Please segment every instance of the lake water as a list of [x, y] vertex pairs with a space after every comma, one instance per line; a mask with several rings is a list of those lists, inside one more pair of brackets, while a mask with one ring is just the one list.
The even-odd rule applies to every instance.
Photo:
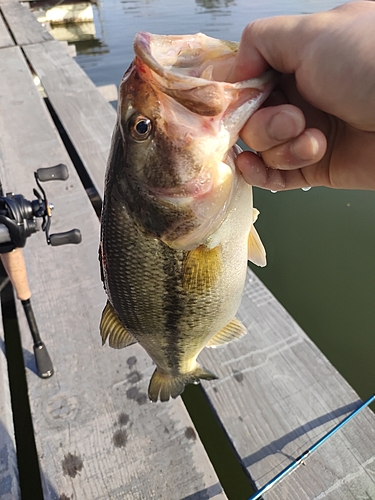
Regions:
[[[257, 227], [268, 252], [268, 266], [263, 269], [253, 268], [257, 274], [331, 361], [364, 399], [375, 391], [374, 362], [375, 340], [375, 192], [336, 191], [316, 187], [306, 193], [301, 190], [274, 194], [259, 189], [255, 189], [255, 205], [261, 212]], [[241, 32], [247, 23], [259, 17], [282, 14], [310, 13], [331, 8], [343, 2], [316, 0], [287, 1], [273, 0], [148, 0], [101, 0], [95, 9], [95, 25], [86, 25], [79, 28], [83, 40], [76, 42], [78, 54], [76, 60], [98, 86], [113, 83], [118, 85], [123, 74], [133, 57], [132, 42], [135, 33], [140, 30], [163, 34], [181, 34], [201, 31], [213, 37], [239, 40]]]

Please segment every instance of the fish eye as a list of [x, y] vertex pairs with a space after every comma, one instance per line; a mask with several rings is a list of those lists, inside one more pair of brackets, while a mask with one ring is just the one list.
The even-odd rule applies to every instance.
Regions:
[[149, 136], [151, 132], [152, 128], [152, 123], [150, 119], [144, 116], [140, 115], [135, 115], [137, 116], [132, 117], [129, 124], [129, 130], [130, 134], [134, 140], [138, 141], [142, 141], [146, 140]]

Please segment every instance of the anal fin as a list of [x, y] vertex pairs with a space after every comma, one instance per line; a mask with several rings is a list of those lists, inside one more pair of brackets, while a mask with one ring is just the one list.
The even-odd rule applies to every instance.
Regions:
[[109, 346], [113, 348], [118, 349], [124, 348], [137, 342], [134, 338], [123, 326], [118, 318], [112, 305], [108, 301], [103, 311], [100, 324], [100, 330], [103, 346], [109, 336]]
[[236, 339], [240, 338], [247, 333], [246, 327], [236, 318], [234, 318], [209, 341], [206, 347], [215, 347], [226, 344]]

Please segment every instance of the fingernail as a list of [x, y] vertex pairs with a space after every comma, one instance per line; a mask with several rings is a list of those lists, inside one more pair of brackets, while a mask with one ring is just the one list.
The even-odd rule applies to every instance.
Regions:
[[295, 140], [291, 145], [291, 151], [294, 156], [302, 160], [308, 161], [309, 160], [313, 160], [316, 156], [319, 150], [319, 144], [315, 137], [308, 131], [305, 131], [302, 135]]
[[304, 122], [302, 117], [297, 114], [291, 112], [287, 110], [283, 110], [278, 113], [274, 115], [269, 124], [267, 131], [271, 138], [277, 141], [282, 142], [295, 137], [302, 132], [304, 126]]

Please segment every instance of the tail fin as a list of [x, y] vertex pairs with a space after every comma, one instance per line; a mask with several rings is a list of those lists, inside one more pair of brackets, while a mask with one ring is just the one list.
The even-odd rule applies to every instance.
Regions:
[[197, 365], [195, 369], [188, 373], [175, 376], [160, 372], [157, 367], [151, 378], [148, 391], [149, 398], [153, 402], [157, 402], [159, 398], [162, 402], [167, 401], [171, 398], [176, 398], [183, 392], [185, 385], [193, 383], [195, 384], [199, 383], [200, 379], [210, 380], [217, 379], [216, 375], [202, 367]]

